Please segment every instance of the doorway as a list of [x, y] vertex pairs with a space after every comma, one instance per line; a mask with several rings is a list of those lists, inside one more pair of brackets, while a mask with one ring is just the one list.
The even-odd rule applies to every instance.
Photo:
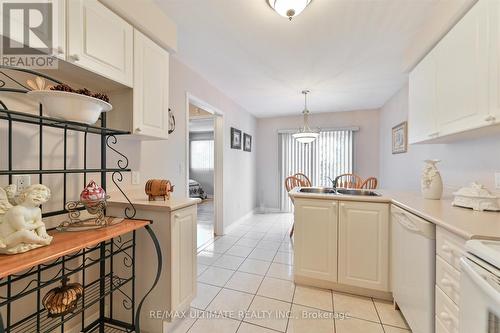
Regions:
[[213, 242], [215, 235], [223, 235], [222, 220], [222, 184], [223, 120], [222, 113], [209, 105], [188, 94], [187, 99], [187, 142], [186, 171], [188, 186], [188, 196], [194, 198], [200, 198], [202, 202], [198, 205], [197, 238], [197, 245], [199, 249]]

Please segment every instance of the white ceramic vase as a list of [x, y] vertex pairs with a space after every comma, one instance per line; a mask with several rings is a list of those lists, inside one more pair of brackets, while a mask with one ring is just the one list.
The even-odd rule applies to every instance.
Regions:
[[422, 194], [425, 199], [439, 200], [441, 198], [443, 190], [443, 184], [441, 176], [439, 171], [435, 165], [441, 160], [425, 160], [425, 166], [423, 172], [422, 171], [421, 188]]

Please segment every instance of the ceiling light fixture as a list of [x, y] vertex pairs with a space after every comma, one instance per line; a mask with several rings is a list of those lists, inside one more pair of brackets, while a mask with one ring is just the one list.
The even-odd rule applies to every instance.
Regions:
[[314, 142], [319, 136], [319, 129], [311, 129], [309, 125], [309, 116], [310, 112], [307, 107], [307, 96], [310, 92], [309, 90], [305, 90], [301, 92], [304, 96], [304, 111], [303, 109], [304, 124], [302, 128], [300, 128], [298, 132], [292, 135], [298, 142], [306, 144]]
[[291, 21], [293, 17], [297, 16], [310, 4], [312, 0], [267, 0], [270, 6], [280, 15], [287, 18]]

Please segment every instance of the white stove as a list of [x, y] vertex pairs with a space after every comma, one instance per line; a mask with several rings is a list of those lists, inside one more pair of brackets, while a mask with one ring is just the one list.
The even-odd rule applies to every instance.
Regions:
[[466, 243], [467, 255], [461, 259], [461, 266], [462, 270], [461, 279], [460, 318], [460, 333], [500, 333], [500, 241], [471, 240]]

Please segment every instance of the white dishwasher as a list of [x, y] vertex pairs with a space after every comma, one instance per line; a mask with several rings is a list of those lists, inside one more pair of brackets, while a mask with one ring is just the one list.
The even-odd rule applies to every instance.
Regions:
[[435, 225], [416, 216], [392, 204], [391, 210], [392, 244], [392, 261], [391, 259], [393, 295], [396, 302], [408, 323], [413, 333], [430, 333], [435, 332], [435, 321], [434, 317], [435, 299]]

